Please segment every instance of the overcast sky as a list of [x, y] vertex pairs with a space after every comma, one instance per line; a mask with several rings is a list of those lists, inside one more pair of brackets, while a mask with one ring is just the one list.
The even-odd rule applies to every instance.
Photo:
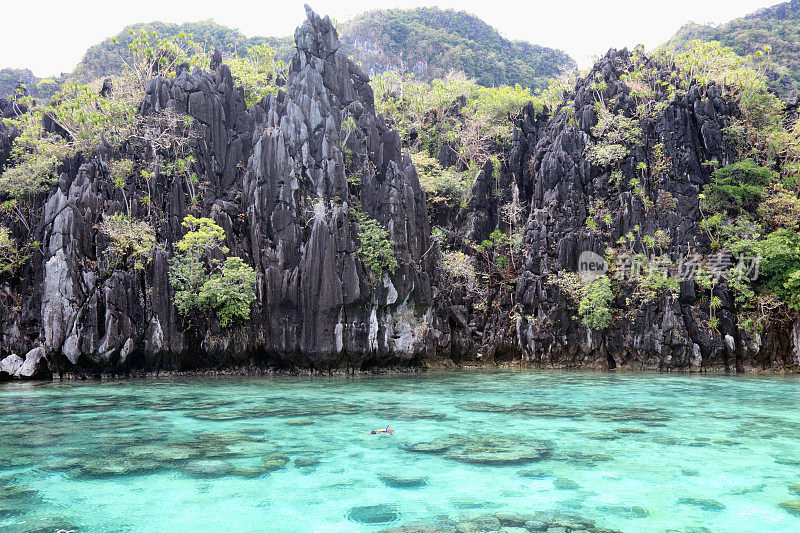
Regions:
[[[319, 13], [344, 22], [366, 9], [436, 6], [471, 12], [498, 29], [506, 37], [564, 50], [577, 60], [581, 67], [588, 65], [593, 56], [603, 54], [611, 47], [632, 47], [640, 43], [649, 48], [664, 42], [687, 21], [718, 24], [779, 2], [772, 0], [676, 0], [652, 2], [648, 0], [530, 0], [526, 1], [486, 0], [431, 1], [375, 0], [367, 2], [352, 0], [309, 0], [310, 5]], [[11, 0], [3, 3], [0, 30], [0, 67], [28, 67], [39, 77], [71, 71], [80, 60], [87, 48], [117, 33], [128, 24], [158, 20], [176, 23], [212, 18], [222, 24], [240, 29], [247, 36], [289, 36], [305, 17], [302, 0], [144, 0], [128, 1], [106, 0], [43, 0], [35, 1]]]

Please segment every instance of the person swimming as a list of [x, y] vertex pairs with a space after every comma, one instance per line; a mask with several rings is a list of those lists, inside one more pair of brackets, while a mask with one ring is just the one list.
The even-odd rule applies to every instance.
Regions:
[[374, 434], [385, 434], [390, 435], [394, 434], [394, 430], [389, 426], [391, 425], [387, 425], [385, 429], [372, 430], [371, 432], [361, 431], [361, 433], [376, 435]]

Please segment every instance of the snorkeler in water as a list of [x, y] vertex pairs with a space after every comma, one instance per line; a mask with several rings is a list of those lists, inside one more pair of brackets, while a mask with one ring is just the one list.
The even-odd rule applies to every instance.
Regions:
[[361, 431], [361, 433], [376, 435], [374, 434], [385, 434], [390, 435], [394, 434], [394, 430], [389, 426], [391, 425], [387, 425], [385, 429], [372, 430], [371, 432]]

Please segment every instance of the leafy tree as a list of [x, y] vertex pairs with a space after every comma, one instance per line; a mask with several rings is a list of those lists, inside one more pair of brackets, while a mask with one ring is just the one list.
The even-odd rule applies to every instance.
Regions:
[[111, 268], [131, 267], [137, 270], [143, 269], [149, 261], [156, 241], [154, 229], [144, 221], [133, 219], [128, 215], [120, 213], [105, 216], [99, 227], [101, 232], [111, 240], [106, 252]]
[[287, 66], [283, 61], [276, 58], [276, 53], [266, 42], [259, 45], [252, 46], [244, 57], [232, 56], [226, 61], [236, 82], [244, 88], [246, 104], [250, 107], [268, 95], [277, 93], [279, 80], [285, 80], [287, 75]]
[[586, 326], [595, 330], [602, 330], [608, 327], [611, 322], [613, 314], [610, 305], [614, 298], [614, 296], [611, 285], [611, 280], [608, 276], [603, 275], [585, 285], [582, 296], [579, 303], [578, 312], [582, 322]]
[[357, 253], [363, 264], [374, 276], [379, 281], [384, 271], [391, 274], [395, 271], [398, 265], [394, 252], [394, 244], [389, 237], [388, 231], [376, 220], [370, 217], [359, 207], [354, 205], [349, 209], [358, 226], [358, 237], [360, 244]]
[[[761, 258], [759, 278], [755, 284], [755, 292], [749, 283], [735, 287], [739, 292], [749, 296], [748, 300], [742, 299], [740, 303], [747, 304], [747, 308], [756, 308], [765, 298], [774, 297], [785, 306], [796, 312], [800, 312], [800, 252], [800, 235], [795, 231], [783, 228], [751, 239], [742, 239], [737, 235], [729, 239], [727, 245], [736, 250], [741, 250]], [[760, 319], [770, 319], [768, 316]]]
[[176, 254], [170, 261], [170, 281], [175, 291], [175, 303], [180, 314], [186, 319], [190, 319], [204, 312], [214, 312], [219, 319], [221, 327], [229, 327], [235, 323], [249, 318], [250, 306], [255, 299], [254, 286], [256, 275], [253, 269], [238, 257], [229, 257], [223, 262], [216, 256], [229, 254], [229, 249], [222, 244], [225, 237], [224, 230], [210, 218], [197, 218], [189, 214], [181, 224], [189, 230], [176, 245]]
[[[17, 243], [9, 229], [0, 225], [0, 275], [6, 273], [15, 276], [26, 262], [30, 260], [32, 252], [39, 247], [40, 243], [36, 241], [30, 240], [22, 244]], [[17, 298], [11, 294], [12, 300]]]
[[182, 64], [191, 67], [209, 68], [209, 51], [200, 43], [194, 40], [192, 34], [182, 31], [173, 36], [164, 36], [154, 31], [148, 31], [141, 29], [138, 33], [133, 30], [128, 30], [133, 37], [128, 45], [129, 58], [119, 55], [125, 67], [122, 72], [130, 78], [130, 82], [141, 92], [145, 91], [148, 81], [155, 76], [160, 76], [168, 78], [175, 76]]
[[171, 261], [170, 270], [171, 282], [176, 291], [175, 299], [179, 312], [186, 317], [199, 309], [201, 303], [197, 297], [201, 288], [209, 276], [206, 263], [213, 269], [217, 266], [215, 260], [206, 260], [208, 254], [215, 251], [224, 254], [228, 253], [229, 249], [221, 244], [225, 236], [224, 230], [209, 218], [197, 218], [189, 214], [182, 222], [182, 226], [189, 230], [176, 245], [176, 252]]

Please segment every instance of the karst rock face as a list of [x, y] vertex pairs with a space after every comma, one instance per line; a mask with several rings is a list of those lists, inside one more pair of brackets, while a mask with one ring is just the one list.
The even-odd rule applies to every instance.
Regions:
[[[722, 300], [717, 331], [708, 326], [708, 308], [693, 282], [684, 281], [676, 297], [661, 296], [618, 319], [603, 331], [591, 330], [576, 319], [576, 307], [556, 285], [549, 283], [555, 270], [576, 272], [579, 255], [588, 250], [602, 256], [631, 230], [649, 236], [660, 228], [670, 236], [666, 252], [674, 262], [690, 253], [711, 254], [710, 242], [700, 225], [703, 217], [698, 198], [714, 167], [704, 163], [715, 159], [722, 167], [735, 161], [725, 141], [723, 130], [738, 113], [736, 106], [722, 97], [721, 91], [713, 85], [704, 90], [692, 84], [685, 96], [671, 103], [657, 118], [643, 121], [644, 142], [618, 166], [624, 176], [621, 187], [611, 184], [611, 169], [591, 164], [586, 156], [588, 145], [593, 142], [592, 127], [597, 124], [595, 83], [605, 82], [604, 95], [610, 111], [633, 116], [636, 103], [627, 84], [619, 79], [631, 63], [627, 51], [610, 51], [578, 85], [573, 105], [562, 109], [539, 133], [536, 146], [528, 146], [532, 172], [530, 212], [524, 235], [525, 263], [516, 286], [516, 301], [520, 308], [517, 329], [519, 343], [527, 358], [545, 364], [605, 367], [623, 366], [658, 369], [791, 367], [792, 342], [786, 332], [771, 330], [758, 337], [749, 337], [736, 325], [734, 298], [723, 282], [714, 293]], [[586, 227], [591, 205], [600, 200], [613, 219], [608, 229], [597, 231]], [[639, 178], [654, 205], [647, 207], [627, 184], [631, 178]], [[654, 175], [653, 147], [659, 143], [663, 145], [661, 162], [668, 166], [662, 177]], [[627, 293], [616, 295], [614, 305], [628, 312]], [[645, 176], [637, 162], [647, 162]]]
[[[78, 158], [62, 166], [58, 186], [46, 197], [38, 225], [42, 254], [36, 253], [17, 284], [6, 289], [23, 295], [22, 306], [3, 303], [1, 350], [20, 354], [42, 345], [54, 372], [122, 372], [132, 369], [152, 370], [260, 366], [335, 368], [405, 365], [433, 351], [430, 278], [439, 250], [431, 245], [424, 196], [409, 158], [401, 153], [399, 136], [375, 116], [372, 92], [365, 74], [341, 53], [333, 24], [308, 10], [308, 20], [295, 33], [298, 48], [284, 90], [247, 110], [241, 89], [234, 85], [228, 66], [219, 64], [213, 73], [185, 70], [172, 80], [153, 78], [147, 87], [141, 113], [171, 110], [191, 116], [197, 133], [192, 145], [203, 185], [202, 202], [192, 205], [186, 180], [157, 177], [149, 194], [160, 244], [145, 270], [111, 271], [96, 267], [109, 243], [96, 227], [105, 215], [126, 210], [124, 198], [108, 177], [111, 154], [105, 151], [90, 159]], [[227, 248], [253, 266], [257, 274], [256, 300], [248, 322], [232, 329], [221, 329], [213, 317], [187, 327], [177, 313], [169, 280], [169, 259], [184, 231], [180, 223], [187, 214], [212, 217], [225, 231]], [[370, 273], [357, 252], [359, 229], [352, 210], [358, 209], [387, 229], [399, 264], [393, 272]], [[345, 150], [359, 169], [359, 183], [349, 184], [345, 173]], [[148, 208], [129, 192], [132, 215], [144, 218]], [[5, 149], [8, 132], [0, 126], [0, 149]], [[343, 120], [357, 125], [342, 132]]]
[[[522, 358], [542, 365], [671, 369], [797, 367], [800, 327], [772, 328], [753, 338], [737, 326], [736, 304], [724, 283], [715, 293], [721, 300], [716, 330], [708, 327], [708, 304], [691, 281], [682, 283], [678, 296], [661, 295], [625, 314], [630, 291], [615, 295], [613, 306], [621, 310], [607, 328], [593, 331], [578, 320], [576, 306], [553, 280], [558, 271], [575, 271], [580, 252], [589, 250], [602, 256], [631, 230], [647, 236], [660, 229], [670, 236], [665, 252], [675, 261], [688, 252], [711, 253], [697, 198], [714, 168], [703, 163], [714, 159], [722, 166], [734, 161], [722, 131], [739, 112], [715, 87], [692, 87], [659, 114], [641, 123], [643, 141], [614, 169], [590, 163], [587, 156], [597, 118], [595, 83], [604, 82], [603, 97], [612, 112], [632, 116], [636, 102], [621, 77], [630, 64], [629, 53], [610, 51], [578, 85], [573, 100], [550, 117], [528, 105], [517, 119], [516, 130], [497, 168], [488, 163], [475, 181], [466, 210], [432, 215], [461, 242], [480, 243], [496, 230], [505, 231], [503, 212], [511, 203], [519, 207], [524, 234], [514, 290], [488, 291], [483, 302], [460, 287], [446, 287], [439, 265], [439, 244], [431, 239], [425, 196], [410, 158], [401, 152], [401, 138], [376, 114], [372, 91], [364, 73], [340, 51], [338, 37], [329, 19], [308, 11], [308, 20], [295, 32], [297, 51], [282, 89], [249, 108], [228, 67], [215, 59], [212, 72], [182, 70], [174, 79], [153, 78], [148, 84], [139, 111], [146, 118], [166, 110], [192, 119], [191, 149], [201, 185], [198, 201], [187, 180], [159, 174], [150, 184], [133, 180], [124, 196], [109, 174], [116, 160], [152, 158], [129, 143], [117, 149], [107, 145], [91, 156], [81, 154], [61, 163], [53, 190], [33, 198], [35, 216], [24, 224], [0, 212], [4, 223], [20, 243], [32, 236], [36, 245], [20, 272], [0, 279], [0, 358], [9, 377], [26, 365], [26, 375], [123, 373], [135, 371], [210, 369], [312, 368], [317, 370], [409, 366], [442, 359], [498, 361]], [[223, 329], [212, 315], [187, 324], [176, 311], [168, 264], [185, 230], [180, 223], [189, 215], [210, 217], [225, 230], [225, 247], [254, 268], [258, 279], [249, 321]], [[159, 242], [144, 270], [107, 268], [108, 239], [98, 228], [106, 216], [126, 211], [153, 224]], [[387, 230], [398, 266], [377, 273], [364, 262], [361, 233], [365, 219]], [[587, 227], [587, 217], [599, 200], [612, 220], [600, 229]], [[5, 160], [17, 133], [0, 119], [0, 160]], [[654, 147], [659, 144], [667, 168], [657, 180], [652, 174]], [[640, 178], [650, 206], [626, 183]], [[611, 182], [611, 171], [622, 172], [622, 186]], [[451, 165], [452, 154], [441, 153], [442, 164]]]
[[[243, 181], [243, 207], [250, 228], [246, 247], [261, 275], [258, 287], [258, 311], [254, 319], [256, 344], [271, 353], [287, 356], [294, 354], [324, 366], [334, 362], [362, 363], [371, 359], [385, 363], [423, 354], [428, 337], [425, 321], [430, 319], [430, 273], [435, 265], [423, 195], [411, 160], [400, 152], [400, 137], [375, 115], [372, 90], [364, 73], [339, 51], [339, 40], [328, 18], [322, 19], [309, 10], [308, 19], [294, 34], [299, 51], [292, 61], [285, 92], [266, 100], [265, 119], [256, 127], [253, 150]], [[359, 209], [388, 229], [398, 263], [396, 271], [373, 280], [358, 257], [353, 209]], [[358, 162], [358, 184], [349, 184], [345, 170], [345, 150]], [[358, 124], [355, 130], [345, 134], [342, 123]]]

